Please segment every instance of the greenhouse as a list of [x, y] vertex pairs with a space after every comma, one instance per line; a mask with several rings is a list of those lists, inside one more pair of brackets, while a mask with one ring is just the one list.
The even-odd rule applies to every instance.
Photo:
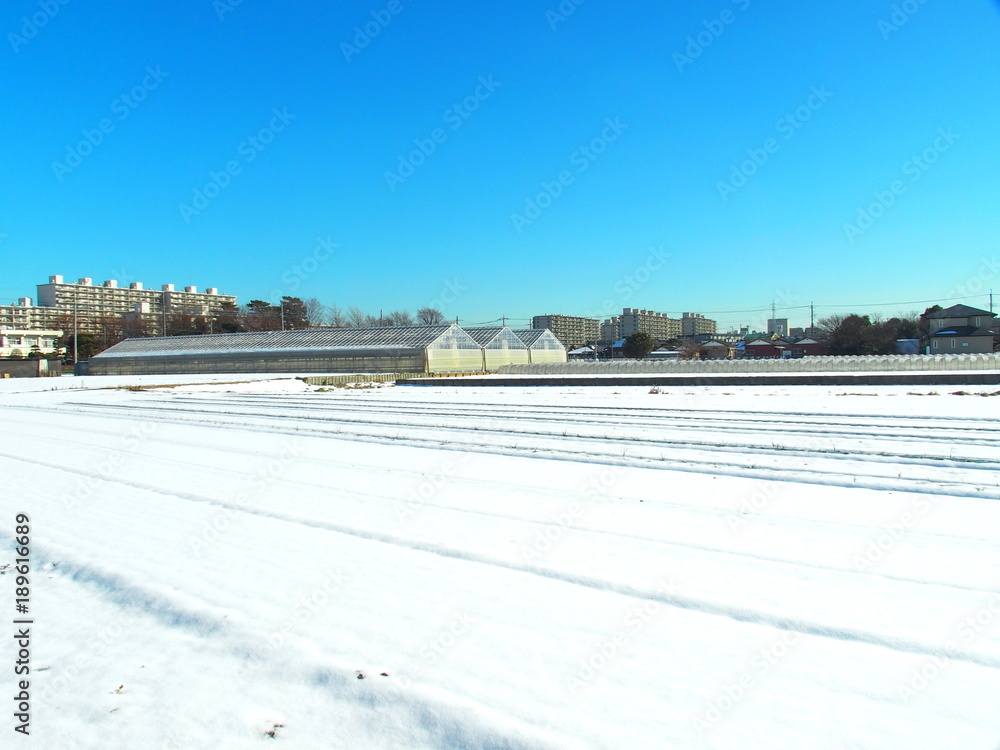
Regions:
[[514, 332], [524, 343], [528, 350], [530, 362], [535, 363], [567, 362], [567, 356], [566, 349], [556, 336], [548, 329], [515, 330]]
[[493, 371], [503, 365], [510, 364], [526, 364], [531, 363], [528, 350], [524, 342], [508, 327], [498, 327], [470, 328], [463, 329], [482, 347], [483, 365], [483, 371]]
[[128, 339], [91, 358], [89, 362], [89, 375], [103, 375], [290, 372], [298, 373], [426, 373], [477, 372], [483, 369], [482, 347], [455, 323], [431, 326], [364, 328], [328, 328]]

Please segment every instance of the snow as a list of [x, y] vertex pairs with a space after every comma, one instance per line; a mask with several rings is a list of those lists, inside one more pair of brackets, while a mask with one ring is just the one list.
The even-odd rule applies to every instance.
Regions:
[[[75, 379], [85, 388], [33, 389], [23, 381], [0, 381], [0, 410], [9, 439], [0, 449], [6, 487], [0, 519], [0, 566], [14, 561], [14, 513], [30, 513], [32, 542], [32, 737], [7, 740], [3, 747], [243, 748], [276, 742], [285, 747], [442, 748], [998, 748], [1000, 688], [1000, 399], [950, 394], [993, 392], [990, 387], [679, 387], [486, 388], [460, 387], [313, 388], [291, 378], [149, 376]], [[15, 577], [0, 574], [0, 603], [11, 612]], [[0, 638], [0, 661], [7, 670], [15, 658], [9, 637]]]

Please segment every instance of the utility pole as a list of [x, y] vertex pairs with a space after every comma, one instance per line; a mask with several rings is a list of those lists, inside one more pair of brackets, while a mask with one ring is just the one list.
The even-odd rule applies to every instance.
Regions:
[[[810, 329], [813, 329], [815, 325], [814, 320], [814, 305], [812, 301], [810, 304]], [[810, 330], [810, 335], [812, 334], [812, 330]]]
[[78, 337], [79, 333], [78, 322], [78, 290], [76, 286], [74, 286], [74, 325], [73, 348], [73, 353], [74, 371], [78, 360]]
[[989, 312], [993, 313], [993, 290], [991, 289], [989, 293]]
[[285, 323], [283, 307], [283, 298], [279, 303], [281, 322], [281, 330], [284, 331], [285, 329]]
[[502, 322], [502, 326], [506, 326], [505, 320], [506, 320], [505, 316], [502, 316], [501, 320]]

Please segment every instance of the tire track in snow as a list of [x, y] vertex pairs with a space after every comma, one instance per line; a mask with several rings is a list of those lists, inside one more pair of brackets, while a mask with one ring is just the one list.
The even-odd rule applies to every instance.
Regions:
[[[934, 430], [936, 434], [893, 432], [894, 425], [878, 426], [879, 433], [873, 432], [874, 425], [861, 421], [855, 424], [843, 423], [854, 430], [816, 429], [816, 423], [795, 422], [790, 424], [809, 426], [786, 429], [790, 423], [782, 421], [764, 421], [733, 418], [721, 420], [717, 417], [710, 419], [659, 415], [646, 418], [635, 417], [626, 422], [619, 418], [610, 426], [618, 428], [663, 429], [681, 429], [685, 432], [719, 432], [749, 435], [753, 432], [765, 432], [794, 437], [818, 437], [831, 439], [840, 438], [857, 439], [861, 437], [874, 441], [913, 442], [949, 445], [1000, 446], [1000, 429], [958, 427], [944, 428], [932, 426], [912, 429]], [[291, 410], [313, 414], [324, 413], [343, 413], [376, 414], [434, 419], [442, 417], [514, 421], [520, 419], [540, 419], [547, 423], [609, 427], [608, 416], [596, 412], [592, 421], [566, 416], [565, 412], [547, 411], [525, 411], [506, 408], [502, 414], [456, 410], [434, 404], [434, 412], [427, 409], [393, 409], [391, 404], [369, 403], [362, 407], [350, 404], [283, 399], [280, 403], [249, 398], [212, 400], [204, 399], [181, 399], [176, 397], [170, 400], [158, 398], [157, 402], [166, 405], [179, 401], [194, 404], [257, 406], [286, 413]], [[830, 452], [870, 456], [870, 451], [834, 450]], [[991, 436], [965, 437], [970, 430], [988, 432]], [[936, 453], [920, 457], [938, 460]], [[690, 442], [694, 445], [714, 445], [710, 443]], [[859, 435], [858, 428], [867, 430]]]
[[244, 513], [385, 544], [438, 556], [539, 577], [631, 598], [658, 602], [679, 609], [717, 616], [739, 622], [768, 627], [795, 633], [877, 646], [899, 652], [959, 661], [1000, 670], [1000, 654], [987, 654], [966, 650], [948, 652], [943, 645], [922, 640], [895, 636], [890, 633], [838, 626], [811, 619], [784, 615], [773, 610], [728, 605], [721, 601], [666, 592], [634, 585], [626, 581], [601, 578], [502, 558], [456, 547], [447, 547], [427, 541], [372, 529], [363, 529], [300, 515], [263, 510], [249, 510], [244, 506], [199, 496], [194, 493], [174, 493], [143, 483], [108, 480], [167, 498], [217, 506]]
[[[338, 467], [355, 470], [368, 469], [410, 476], [416, 480], [427, 480], [428, 471], [395, 467], [389, 468], [381, 464], [366, 464], [355, 461], [339, 461], [330, 457], [321, 458], [302, 455], [296, 457], [296, 462], [310, 462], [329, 467]], [[784, 525], [804, 529], [825, 531], [831, 528], [843, 529], [849, 532], [872, 532], [872, 526], [826, 519], [820, 521], [790, 516], [777, 519]], [[148, 437], [145, 441], [193, 449], [203, 449], [245, 457], [247, 452], [213, 441], [173, 440], [157, 435]], [[729, 518], [735, 510], [730, 507], [695, 505], [656, 498], [655, 505], [674, 508], [691, 515], [725, 519]], [[521, 521], [547, 526], [551, 524], [551, 520], [534, 521], [522, 517], [480, 511], [421, 499], [421, 506]], [[191, 467], [233, 473], [242, 477], [243, 473], [233, 470], [221, 469], [217, 466], [159, 455], [143, 455], [144, 460], [176, 463]], [[916, 529], [909, 529], [908, 535], [965, 542], [981, 540], [980, 538], [947, 534], [922, 532]], [[12, 460], [21, 461], [58, 470], [67, 468], [61, 464], [47, 464], [23, 456], [7, 453], [0, 456]], [[32, 438], [47, 446], [54, 442], [77, 446], [78, 442], [68, 439], [49, 436], [31, 436], [21, 433], [22, 438]], [[494, 488], [496, 481], [464, 476], [453, 480], [479, 487]], [[397, 499], [356, 489], [340, 490], [341, 494], [393, 501]], [[546, 490], [550, 495], [559, 495], [571, 500], [579, 500], [579, 491], [551, 487]], [[294, 479], [286, 478], [285, 483], [315, 489], [327, 489], [327, 485], [319, 485]], [[98, 430], [88, 426], [88, 435], [100, 434], [120, 438], [121, 432], [117, 430]], [[509, 485], [520, 491], [534, 491], [538, 488], [533, 484], [514, 484]], [[640, 499], [639, 495], [625, 495], [620, 493], [613, 496], [615, 500], [635, 501]], [[660, 539], [628, 535], [633, 539], [668, 543]], [[730, 549], [704, 547], [703, 549], [733, 554]], [[97, 450], [112, 451], [118, 449], [110, 446], [92, 446]], [[306, 438], [324, 439], [323, 435], [310, 436], [305, 434]], [[920, 583], [920, 581], [902, 578], [898, 580]], [[32, 425], [36, 420], [26, 420], [23, 424]], [[602, 496], [602, 501], [610, 500], [607, 496]], [[602, 529], [599, 533], [614, 533]], [[752, 477], [733, 477], [740, 479], [749, 479]], [[641, 496], [642, 501], [646, 500], [649, 496]], [[780, 558], [773, 558], [776, 562], [782, 562]], [[172, 421], [173, 424], [187, 424]], [[648, 468], [644, 467], [623, 467], [628, 468]], [[654, 467], [659, 469], [668, 470], [663, 467]], [[286, 433], [297, 435], [301, 433]]]
[[[417, 716], [419, 729], [428, 731], [442, 747], [466, 747], [456, 742], [488, 735], [491, 747], [497, 750], [585, 750], [583, 745], [554, 735], [546, 729], [500, 714], [489, 707], [462, 696], [429, 686], [409, 687], [406, 691], [394, 689], [395, 683], [375, 683], [358, 687], [354, 666], [340, 663], [313, 648], [306, 648], [291, 638], [284, 642], [280, 661], [287, 672], [290, 661], [298, 673], [309, 675], [310, 682], [324, 688], [340, 700], [385, 710], [404, 711]], [[149, 616], [168, 627], [188, 630], [198, 637], [223, 641], [226, 652], [242, 661], [256, 650], [271, 631], [254, 632], [253, 619], [245, 613], [221, 608], [205, 600], [162, 585], [150, 585], [101, 566], [76, 560], [68, 550], [56, 544], [45, 545], [32, 540], [32, 555], [36, 568], [58, 562], [58, 571], [72, 582], [95, 589], [99, 596], [120, 608]], [[0, 531], [0, 544], [14, 546], [14, 538]], [[372, 688], [372, 684], [385, 684], [385, 689]], [[300, 652], [293, 657], [288, 649]]]
[[[784, 558], [668, 539], [649, 537], [614, 530], [573, 525], [565, 528], [577, 532], [690, 550], [710, 555], [715, 554], [769, 564], [808, 568], [836, 575], [859, 575], [910, 584], [989, 594], [1000, 594], [998, 590], [947, 582], [918, 579], [875, 571], [858, 571], [852, 568], [823, 565], [797, 559]], [[0, 453], [0, 457], [77, 476], [99, 479], [104, 483], [114, 484], [160, 495], [239, 511], [249, 515], [308, 524], [293, 520], [296, 516], [271, 513], [265, 508], [244, 504], [228, 503], [194, 493], [166, 492], [158, 485], [115, 478], [62, 465], [8, 454]], [[437, 503], [423, 502], [426, 506], [478, 517], [500, 519], [546, 529], [552, 525], [551, 518], [533, 519]], [[338, 489], [339, 496], [361, 505], [359, 498], [381, 501], [394, 501], [391, 497], [354, 489], [348, 490]], [[983, 542], [982, 538], [966, 537], [909, 530], [908, 535], [936, 540], [945, 539], [962, 542]], [[312, 491], [329, 489], [326, 485], [286, 478], [282, 481], [287, 485], [298, 486]], [[178, 463], [208, 470], [207, 465], [158, 456], [151, 456], [146, 459]], [[834, 524], [813, 522], [792, 525], [823, 529]], [[835, 524], [855, 530], [874, 531], [872, 527], [855, 524]], [[214, 471], [243, 476], [242, 472], [215, 467]], [[480, 484], [495, 487], [497, 483], [480, 480]], [[674, 503], [664, 503], [684, 509], [692, 507]], [[732, 511], [720, 512], [714, 515], [725, 517]], [[299, 516], [320, 523], [324, 521], [307, 516]]]
[[[782, 450], [724, 446], [725, 450], [708, 447], [690, 449], [707, 453], [722, 453], [731, 459], [727, 462], [691, 458], [676, 459], [668, 463], [664, 455], [626, 456], [628, 450], [641, 447], [642, 443], [631, 439], [617, 440], [612, 438], [539, 435], [498, 430], [495, 434], [535, 438], [548, 438], [567, 445], [578, 439], [591, 444], [602, 441], [626, 446], [621, 457], [583, 449], [573, 450], [544, 444], [525, 447], [478, 442], [462, 442], [452, 439], [367, 433], [337, 429], [318, 429], [311, 425], [309, 430], [278, 428], [269, 422], [281, 420], [330, 424], [326, 419], [303, 417], [285, 417], [280, 414], [264, 416], [250, 413], [210, 412], [195, 409], [153, 407], [161, 416], [144, 415], [144, 419], [179, 424], [193, 424], [222, 429], [246, 428], [252, 418], [262, 420], [253, 426], [255, 431], [296, 436], [310, 436], [357, 442], [436, 448], [461, 452], [470, 451], [489, 454], [534, 457], [542, 449], [544, 459], [657, 469], [700, 474], [705, 473], [776, 481], [942, 495], [987, 501], [1000, 500], [1000, 484], [995, 471], [988, 474], [997, 484], [921, 477], [914, 479], [871, 472], [872, 464], [889, 463], [873, 461], [870, 453], [862, 454], [865, 460], [855, 462], [855, 474], [845, 470], [827, 471], [801, 464]], [[787, 459], [787, 465], [758, 467], [756, 461], [748, 467], [734, 465], [733, 456], [749, 460], [755, 456]], [[143, 407], [124, 405], [81, 405], [94, 407], [78, 412], [97, 414], [103, 409], [110, 413], [138, 410]], [[948, 467], [946, 459], [934, 461], [935, 467], [988, 471], [984, 468], [961, 465]], [[486, 432], [481, 427], [455, 428], [467, 436]], [[851, 461], [851, 457], [817, 454], [818, 459]], [[416, 427], [393, 425], [398, 429], [441, 430], [441, 427]], [[794, 477], [786, 478], [776, 471], [794, 472]], [[901, 462], [894, 465], [924, 465], [917, 462]], [[184, 418], [184, 414], [194, 414], [202, 418]], [[355, 420], [356, 425], [366, 424], [365, 420]], [[653, 444], [654, 448], [671, 447]]]

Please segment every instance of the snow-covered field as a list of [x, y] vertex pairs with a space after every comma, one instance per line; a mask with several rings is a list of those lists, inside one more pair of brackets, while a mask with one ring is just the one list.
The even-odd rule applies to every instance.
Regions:
[[31, 737], [13, 732], [15, 573], [0, 574], [0, 668], [8, 703], [1, 747], [24, 748], [424, 748], [713, 748], [819, 750], [839, 748], [995, 750], [1000, 746], [1000, 398], [949, 395], [957, 387], [788, 388], [519, 388], [393, 387], [318, 390], [295, 380], [128, 391], [107, 385], [248, 380], [247, 378], [84, 378], [0, 382], [2, 500], [0, 566], [15, 563], [15, 513], [30, 515]]

